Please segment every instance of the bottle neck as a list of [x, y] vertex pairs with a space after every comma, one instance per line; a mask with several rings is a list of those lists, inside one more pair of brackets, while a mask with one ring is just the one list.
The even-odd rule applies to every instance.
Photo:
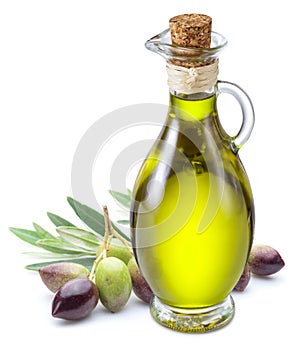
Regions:
[[209, 62], [201, 64], [197, 62], [181, 62], [180, 65], [173, 61], [167, 61], [166, 65], [166, 69], [168, 76], [168, 85], [171, 90], [181, 92], [187, 95], [193, 95], [201, 93], [214, 87], [217, 82], [218, 76], [218, 59]]
[[217, 115], [216, 110], [216, 94], [215, 87], [210, 88], [212, 89], [206, 91], [194, 94], [188, 95], [181, 94], [174, 92], [170, 92], [170, 104], [169, 111], [170, 117], [176, 117], [187, 121], [202, 120], [208, 117], [213, 115]]

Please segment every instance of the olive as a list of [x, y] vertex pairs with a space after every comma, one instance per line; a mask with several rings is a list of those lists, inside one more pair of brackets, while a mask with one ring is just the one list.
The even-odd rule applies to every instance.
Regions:
[[55, 292], [68, 281], [80, 277], [88, 277], [89, 273], [88, 269], [82, 265], [76, 263], [68, 262], [61, 262], [59, 263], [54, 263], [43, 267], [39, 269], [39, 273], [43, 283], [47, 286], [50, 291]]
[[102, 260], [98, 265], [96, 271], [96, 284], [99, 290], [100, 295], [100, 299], [102, 303], [109, 311], [114, 312], [118, 312], [125, 306], [129, 299], [131, 292], [132, 288], [132, 284], [130, 275], [127, 267], [125, 263], [121, 260], [115, 257], [107, 257]]
[[69, 320], [76, 320], [81, 319], [87, 316], [96, 306], [98, 302], [99, 296], [98, 290], [95, 284], [86, 278], [77, 278], [69, 281], [62, 286], [57, 292], [54, 297], [52, 304], [52, 316], [58, 318]]
[[127, 266], [132, 280], [132, 288], [136, 296], [143, 301], [147, 303], [150, 303], [150, 301], [153, 295], [153, 292], [144, 278], [141, 273], [134, 257], [133, 257], [129, 262]]
[[130, 250], [128, 248], [114, 245], [113, 243], [109, 248], [107, 255], [109, 257], [114, 257], [118, 258], [124, 262], [127, 265], [132, 256], [132, 254]]
[[257, 275], [270, 275], [275, 273], [282, 269], [285, 265], [284, 261], [278, 252], [273, 248], [269, 246], [265, 245], [256, 245], [252, 248], [248, 262], [250, 267], [251, 272]]
[[249, 264], [246, 264], [246, 265], [241, 276], [239, 280], [234, 288], [234, 290], [239, 291], [244, 291], [248, 284], [250, 280], [251, 276], [251, 274]]

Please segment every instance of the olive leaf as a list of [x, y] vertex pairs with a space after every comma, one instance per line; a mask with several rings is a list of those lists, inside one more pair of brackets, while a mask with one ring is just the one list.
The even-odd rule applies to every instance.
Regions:
[[42, 227], [39, 225], [35, 223], [33, 223], [33, 225], [37, 233], [43, 238], [55, 239], [56, 237], [54, 236]]
[[70, 197], [67, 197], [67, 200], [70, 205], [78, 217], [89, 227], [99, 234], [103, 236], [105, 232], [104, 218], [102, 214], [101, 214], [95, 210], [81, 203]]
[[[27, 265], [26, 268], [32, 270], [37, 270], [42, 266], [59, 261], [70, 261], [77, 262], [91, 269], [93, 262], [95, 258], [96, 252], [100, 245], [105, 232], [104, 216], [97, 211], [81, 203], [70, 197], [67, 197], [68, 202], [79, 218], [90, 228], [95, 232], [92, 232], [77, 228], [74, 224], [63, 218], [57, 215], [47, 211], [47, 215], [50, 220], [57, 228], [58, 236], [52, 234], [38, 224], [33, 222], [34, 230], [11, 227], [8, 229], [19, 238], [24, 241], [44, 250], [24, 253], [31, 256], [52, 260], [35, 264]], [[126, 204], [130, 204], [131, 192], [132, 191], [128, 190], [128, 195], [113, 191], [113, 194]], [[126, 236], [112, 221], [113, 228], [124, 238], [130, 242], [130, 237]], [[129, 220], [122, 220], [118, 222], [122, 224], [127, 224]]]
[[[73, 254], [57, 253], [56, 253], [49, 251], [30, 251], [26, 252], [22, 252], [22, 254], [33, 257], [33, 258], [52, 259], [59, 259], [63, 258], [64, 259], [73, 257]], [[85, 253], [80, 253], [82, 254], [75, 254], [75, 257], [84, 257], [85, 255]]]
[[81, 229], [74, 227], [65, 226], [61, 226], [56, 228], [56, 230], [58, 233], [63, 239], [76, 246], [84, 249], [89, 250], [96, 252], [102, 240], [103, 239], [99, 240], [99, 237], [95, 234], [91, 232]]
[[79, 247], [77, 247], [69, 243], [62, 241], [61, 241], [54, 239], [43, 239], [36, 241], [36, 245], [39, 247], [52, 252], [66, 254], [78, 254], [85, 253], [89, 255], [95, 255], [95, 252], [83, 249]]
[[91, 270], [95, 257], [82, 257], [80, 258], [64, 259], [49, 261], [42, 262], [31, 264], [25, 266], [26, 269], [34, 271], [38, 271], [41, 267], [49, 265], [54, 263], [65, 262], [72, 262], [80, 264], [84, 266], [89, 270]]
[[125, 194], [117, 191], [109, 190], [109, 192], [115, 200], [116, 200], [124, 206], [129, 209], [130, 208], [131, 200], [131, 192], [132, 191], [128, 190], [128, 194]]
[[[109, 192], [113, 197], [116, 200], [120, 203], [125, 207], [125, 210], [117, 210], [117, 212], [118, 212], [125, 216], [128, 215], [129, 215], [129, 213], [131, 202], [132, 193], [130, 189], [127, 189], [127, 194], [123, 193], [117, 191], [109, 190]], [[129, 225], [130, 223], [131, 222], [127, 219], [121, 219], [116, 221], [118, 222], [116, 223], [123, 225]]]
[[124, 225], [129, 225], [130, 221], [129, 220], [125, 220], [121, 219], [123, 220], [118, 220], [117, 223]]
[[[69, 204], [75, 212], [78, 217], [90, 228], [102, 236], [104, 235], [105, 231], [104, 217], [102, 214], [86, 205], [85, 205], [70, 197], [67, 198]], [[115, 230], [123, 237], [130, 242], [130, 238], [127, 236], [112, 222], [112, 225]]]
[[54, 225], [58, 227], [59, 226], [68, 226], [75, 227], [75, 225], [63, 218], [57, 215], [50, 212], [47, 212], [47, 215], [48, 217]]
[[39, 233], [35, 231], [19, 228], [11, 227], [8, 229], [13, 233], [19, 238], [24, 241], [32, 245], [33, 245], [37, 246], [36, 242], [44, 237]]

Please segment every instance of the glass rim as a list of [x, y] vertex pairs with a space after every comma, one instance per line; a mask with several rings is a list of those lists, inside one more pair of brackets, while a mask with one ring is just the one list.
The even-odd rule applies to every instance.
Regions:
[[169, 58], [178, 57], [183, 59], [186, 55], [187, 58], [200, 57], [213, 57], [217, 55], [227, 44], [227, 40], [224, 36], [217, 32], [213, 31], [211, 33], [211, 48], [191, 48], [178, 46], [171, 43], [170, 29], [169, 28], [154, 36], [145, 42], [145, 47], [149, 50], [157, 53], [166, 58], [169, 57]]

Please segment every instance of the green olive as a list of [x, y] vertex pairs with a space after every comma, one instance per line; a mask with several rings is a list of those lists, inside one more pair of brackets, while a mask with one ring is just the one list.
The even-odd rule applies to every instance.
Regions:
[[100, 299], [102, 303], [109, 311], [114, 312], [118, 312], [125, 306], [129, 299], [131, 292], [132, 288], [132, 284], [130, 275], [127, 267], [125, 263], [121, 260], [115, 257], [107, 257], [100, 262], [96, 270], [96, 284], [99, 290], [100, 295]]
[[[130, 250], [126, 247], [118, 245], [112, 242], [107, 252], [107, 257], [115, 257], [121, 260], [127, 265], [129, 261], [133, 256], [133, 255]], [[101, 252], [101, 250], [99, 250], [98, 249], [97, 254], [98, 256]]]

